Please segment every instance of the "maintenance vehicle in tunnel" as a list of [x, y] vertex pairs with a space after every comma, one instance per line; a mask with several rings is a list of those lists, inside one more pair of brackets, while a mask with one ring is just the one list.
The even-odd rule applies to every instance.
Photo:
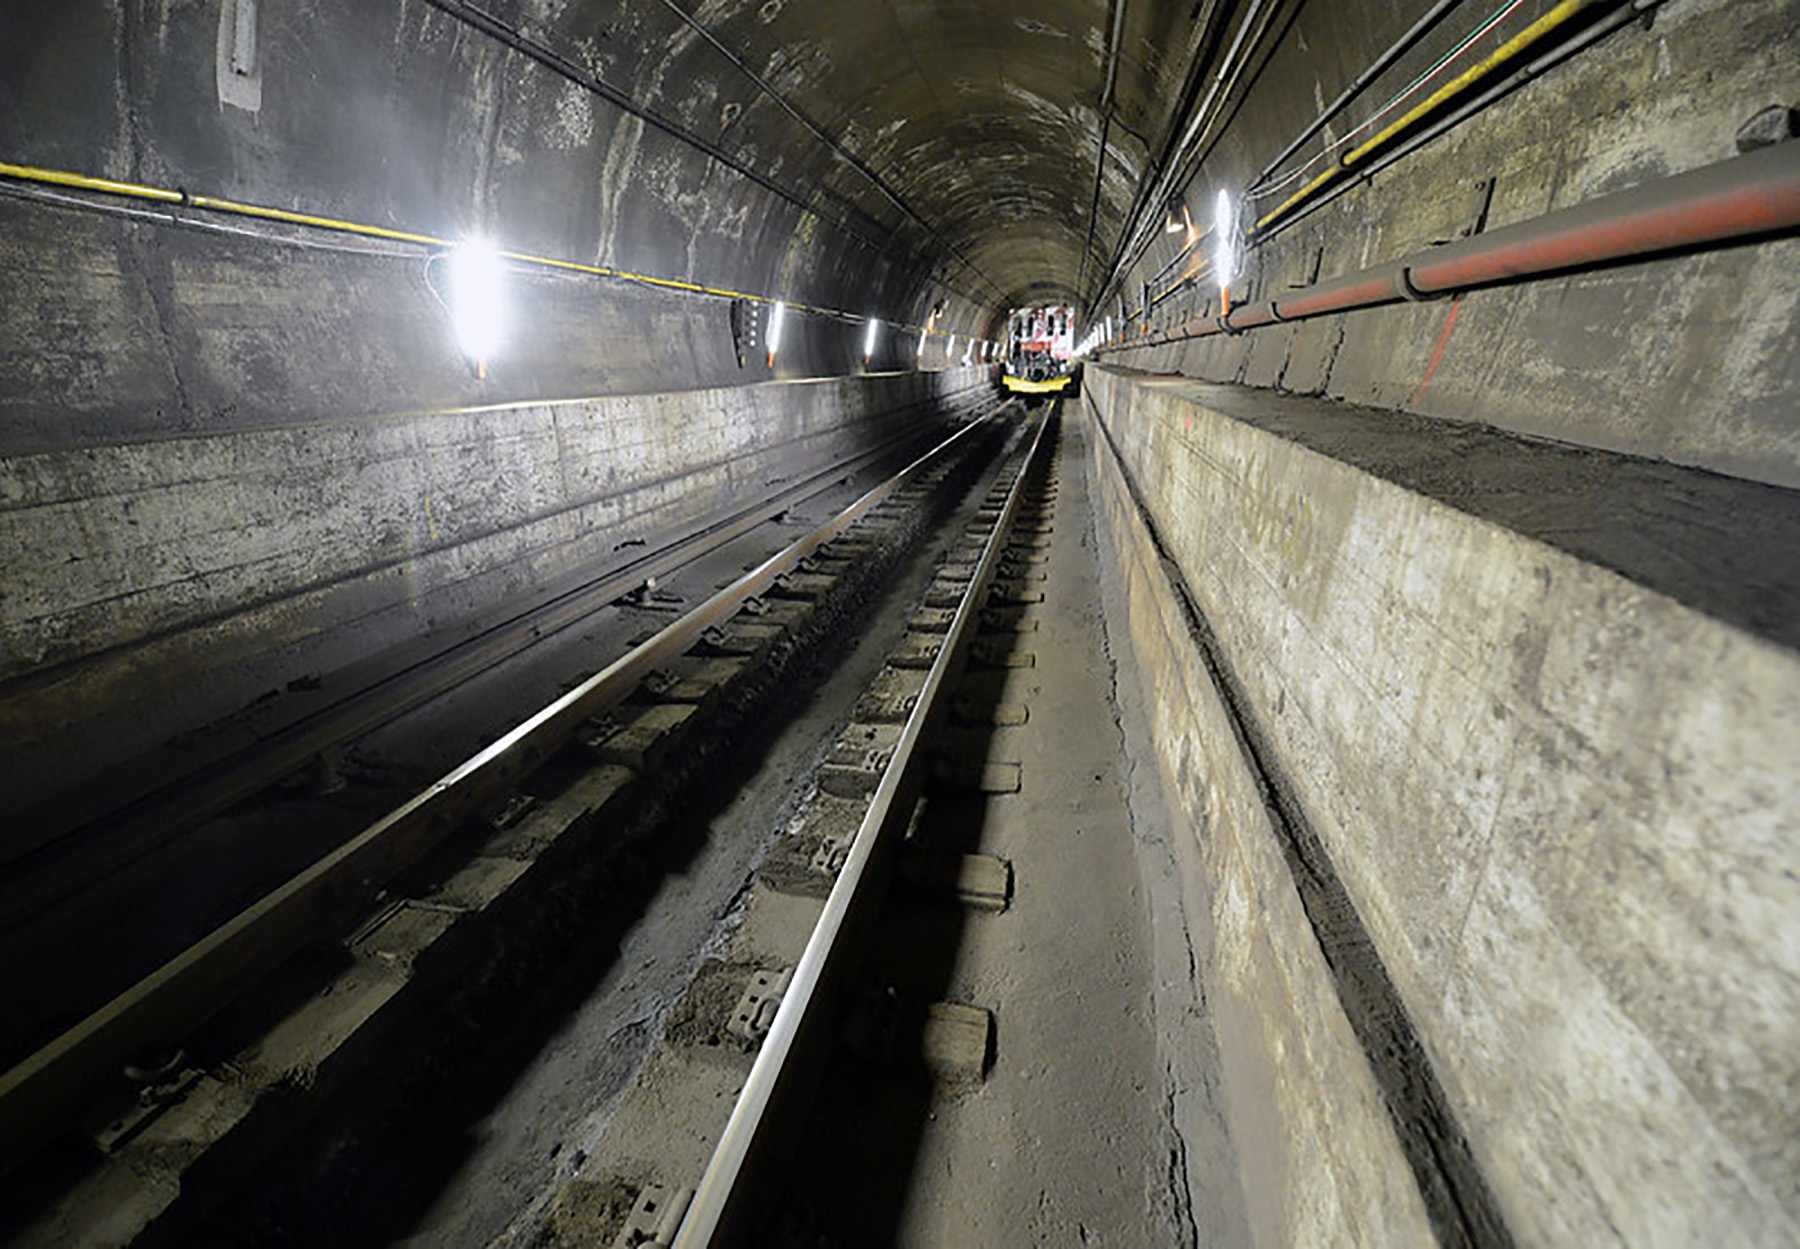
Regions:
[[1079, 394], [1081, 367], [1074, 362], [1074, 310], [1070, 306], [1052, 306], [1017, 308], [1009, 316], [1006, 337], [1006, 351], [1000, 382], [1003, 392], [1027, 395], [1060, 394]]

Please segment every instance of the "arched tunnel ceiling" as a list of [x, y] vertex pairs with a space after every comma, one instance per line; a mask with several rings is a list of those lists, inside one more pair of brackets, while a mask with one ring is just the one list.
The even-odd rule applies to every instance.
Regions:
[[521, 22], [552, 30], [601, 76], [789, 186], [803, 187], [821, 208], [844, 211], [935, 264], [944, 279], [987, 307], [1078, 296], [1077, 282], [1095, 286], [1153, 156], [1164, 145], [1192, 63], [1219, 5], [1116, 0], [968, 0], [949, 4], [904, 0], [591, 0], [527, 3]]

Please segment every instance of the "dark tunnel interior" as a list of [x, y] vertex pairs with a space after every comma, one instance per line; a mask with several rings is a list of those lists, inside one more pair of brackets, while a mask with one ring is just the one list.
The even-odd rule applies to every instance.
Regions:
[[[449, 1215], [449, 1178], [565, 1034], [554, 1012], [619, 979], [651, 924], [684, 975], [606, 1070], [737, 1099], [752, 1066], [660, 1068], [729, 942], [764, 939], [782, 800], [731, 800], [726, 787], [840, 757], [784, 738], [847, 682], [808, 650], [723, 737], [752, 756], [667, 772], [669, 835], [652, 867], [557, 868], [620, 889], [617, 915], [572, 944], [474, 1085], [455, 1155], [359, 1232], [291, 1215], [328, 1199], [303, 1185], [253, 1218], [231, 1202], [280, 1185], [213, 1167], [181, 1118], [231, 1123], [294, 1172], [339, 1149], [322, 1112], [202, 1099], [307, 1084], [295, 1065], [255, 1077], [242, 991], [152, 1008], [95, 1070], [151, 1108], [109, 1137], [56, 1062], [171, 957], [352, 843], [356, 830], [762, 563], [948, 435], [991, 466], [910, 471], [971, 501], [931, 504], [930, 525], [1023, 524], [1039, 543], [969, 576], [1014, 579], [1037, 669], [968, 660], [1038, 686], [1022, 719], [1059, 788], [1017, 826], [1069, 832], [1008, 860], [1014, 910], [870, 941], [940, 951], [943, 995], [977, 974], [991, 927], [1052, 972], [1006, 978], [980, 1089], [871, 1085], [869, 1123], [896, 1116], [876, 1222], [816, 1242], [1315, 1244], [1786, 1244], [1800, 1227], [1800, 13], [1791, 0], [0, 0], [0, 996], [0, 1119], [0, 1232], [24, 1243], [614, 1243], [628, 1208], [700, 1180], [684, 1126], [596, 1180], [599, 1123], [650, 1113], [592, 1093], [516, 1178]], [[480, 644], [515, 654], [554, 634], [558, 668], [469, 678], [463, 713], [357, 709]], [[1073, 380], [1054, 396], [1015, 393], [1015, 311], [1070, 309]], [[340, 977], [372, 927], [319, 908], [304, 933], [239, 961]], [[834, 657], [898, 640], [930, 574], [910, 593], [852, 579]], [[190, 776], [224, 786], [200, 833], [146, 833]], [[881, 1133], [852, 1118], [792, 1151], [824, 1175]], [[423, 848], [350, 890], [370, 915], [435, 866]], [[150, 1039], [197, 1064], [180, 1088], [114, 1070]], [[974, 856], [1013, 826], [931, 796]], [[884, 537], [848, 563], [848, 577], [925, 560]], [[230, 759], [280, 747], [261, 787], [221, 780]], [[1072, 1125], [1084, 1077], [1122, 1117]], [[305, 736], [328, 715], [359, 723], [360, 749]], [[1073, 840], [1075, 823], [1115, 839], [1117, 863]], [[668, 894], [718, 872], [721, 902]], [[734, 818], [765, 840], [717, 856]], [[256, 814], [253, 792], [287, 794], [285, 814]], [[984, 1186], [967, 1169], [1019, 1155]]]

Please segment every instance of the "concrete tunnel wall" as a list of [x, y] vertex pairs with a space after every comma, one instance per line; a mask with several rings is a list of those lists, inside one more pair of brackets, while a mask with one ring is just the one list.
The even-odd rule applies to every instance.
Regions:
[[[957, 367], [987, 311], [951, 288], [920, 248], [825, 188], [808, 211], [494, 40], [422, 4], [311, 3], [293, 21], [262, 14], [253, 90], [221, 69], [231, 4], [121, 6], [86, 0], [11, 15], [0, 67], [0, 149], [7, 159], [450, 239], [485, 234], [505, 249], [883, 319], [868, 359], [863, 321], [790, 310], [774, 360], [765, 352], [769, 305], [740, 302], [746, 337], [734, 339], [732, 300], [538, 266], [509, 267], [507, 340], [479, 379], [458, 350], [430, 249], [190, 213], [174, 227], [142, 201], [102, 210], [15, 196], [0, 198], [0, 451], [8, 468], [0, 531], [11, 572], [0, 600], [0, 744], [20, 767], [8, 809], [362, 654], [491, 612], [624, 542], [741, 506], [766, 486], [893, 439], [908, 405], [951, 399], [981, 383], [981, 369]], [[781, 167], [795, 124], [723, 64], [697, 67], [694, 39], [673, 38], [657, 63], [631, 63], [623, 50], [668, 32], [608, 28], [580, 35], [588, 68], [618, 76], [690, 125], [721, 109], [737, 130], [740, 156], [769, 164], [777, 186], [815, 187]], [[930, 338], [895, 328], [932, 319]], [[838, 378], [794, 390], [782, 381]]]
[[[1295, 436], [1302, 410], [1332, 444], [1348, 415], [1326, 404], [1247, 403], [1227, 388], [1090, 368], [1087, 400], [1112, 441], [1095, 455], [1111, 530], [1105, 547], [1127, 571], [1126, 629], [1148, 666], [1154, 752], [1183, 813], [1183, 858], [1225, 1067], [1227, 1109], [1261, 1243], [1407, 1243], [1420, 1214], [1402, 1138], [1430, 1116], [1387, 1109], [1397, 1078], [1343, 984], [1371, 974], [1345, 924], [1360, 925], [1414, 1027], [1507, 1227], [1522, 1244], [1783, 1243], [1796, 1233], [1795, 1106], [1768, 1091], [1793, 1088], [1800, 968], [1771, 931], [1800, 907], [1788, 827], [1800, 794], [1791, 752], [1800, 715], [1800, 656], [1784, 645], [1711, 616], [1520, 526], [1496, 523], [1447, 491], [1429, 493]], [[1164, 560], [1214, 634], [1218, 660], [1263, 752], [1251, 763], [1165, 573]], [[1259, 767], [1292, 794], [1322, 852], [1306, 869], [1288, 864]], [[1788, 499], [1773, 499], [1774, 551], [1790, 549], [1800, 525]], [[1336, 873], [1338, 890], [1302, 901], [1303, 875]], [[1383, 445], [1443, 435], [1416, 426], [1376, 430]], [[1137, 498], [1147, 503], [1160, 548], [1136, 520]]]
[[[1259, 766], [1284, 777], [1435, 1076], [1491, 1203], [1519, 1243], [1787, 1243], [1800, 1236], [1793, 850], [1800, 679], [1794, 636], [1748, 618], [1789, 613], [1794, 553], [1776, 543], [1742, 589], [1764, 605], [1730, 612], [1299, 439], [1192, 382], [1240, 383], [1329, 426], [1348, 400], [1503, 432], [1681, 465], [1663, 496], [1691, 534], [1744, 520], [1707, 511], [1714, 475], [1800, 487], [1800, 242], [1787, 238], [1113, 356], [1088, 374], [1104, 547], [1125, 573], [1121, 623], [1151, 680], [1147, 714], [1176, 812], [1188, 910], [1219, 1045], [1232, 1144], [1257, 1243], [1424, 1243], [1435, 1225], [1404, 1125], [1301, 889]], [[360, 649], [499, 601], [610, 541], [726, 503], [754, 483], [871, 441], [903, 401], [975, 386], [979, 371], [911, 374], [913, 337], [888, 333], [866, 366], [857, 323], [795, 317], [775, 366], [733, 350], [729, 301], [541, 269], [513, 273], [516, 335], [482, 380], [459, 357], [419, 251], [258, 225], [257, 237], [61, 207], [0, 196], [0, 452], [5, 458], [2, 730], [16, 760], [60, 717], [116, 712], [155, 737]], [[453, 238], [486, 231], [510, 248], [919, 324], [982, 334], [1012, 294], [1069, 297], [1081, 274], [1023, 269], [988, 288], [654, 5], [494, 5], [692, 126], [733, 138], [802, 208], [424, 4], [309, 0], [295, 21], [268, 23], [254, 93], [218, 70], [229, 3], [120, 6], [84, 0], [9, 16], [17, 36], [0, 43], [0, 156]], [[1737, 125], [1763, 105], [1800, 99], [1792, 0], [1671, 0], [1250, 252], [1238, 300], [1349, 273], [1472, 229], [1492, 177], [1487, 229], [1728, 157]], [[1000, 148], [1055, 134], [1055, 196], [996, 186], [983, 265], [1078, 256], [1091, 191], [1101, 218], [1080, 297], [1094, 298], [1119, 224], [1175, 115], [1184, 57], [1226, 44], [1182, 32], [1176, 6], [1127, 4], [1118, 119], [1101, 157], [1098, 57], [1109, 6], [1047, 0], [1002, 33], [1021, 49], [1006, 96], [1030, 123], [944, 134], [863, 134], [915, 188], [971, 144]], [[1202, 169], [1176, 193], [1202, 223], [1219, 189], [1240, 190], [1424, 6], [1315, 3], [1274, 9], [1281, 40], [1213, 130]], [[774, 40], [780, 85], [828, 93], [851, 74], [857, 9], [719, 4], [707, 11], [747, 39]], [[1181, 237], [1158, 234], [1094, 314], [1171, 263]], [[1202, 279], [1156, 308], [1159, 327], [1199, 314], [1218, 298]], [[1486, 14], [1470, 10], [1395, 71], [1420, 69]], [[1057, 114], [1048, 79], [1059, 64], [1097, 79]], [[1394, 445], [1455, 448], [1449, 425], [1395, 426]], [[994, 68], [966, 47], [944, 58], [963, 84]], [[810, 11], [838, 42], [779, 42]], [[613, 476], [625, 448], [663, 457], [627, 482]], [[1176, 592], [1190, 594], [1217, 652], [1202, 652]], [[190, 704], [155, 696], [200, 672]], [[1793, 495], [1774, 491], [1767, 516], [1795, 515]], [[955, 202], [972, 205], [988, 188], [964, 177]], [[935, 337], [920, 365], [950, 365]]]
[[[415, 0], [390, 6], [311, 0], [289, 21], [267, 12], [259, 27], [257, 92], [246, 101], [219, 67], [227, 3], [124, 6], [83, 0], [13, 14], [0, 68], [0, 146], [12, 160], [450, 239], [485, 234], [505, 249], [917, 324], [943, 302], [937, 329], [971, 335], [989, 313], [940, 279], [939, 264], [822, 191], [810, 213], [497, 41]], [[512, 329], [486, 380], [474, 379], [457, 350], [421, 249], [307, 232], [282, 246], [254, 221], [187, 214], [189, 230], [7, 199], [1, 205], [9, 298], [0, 311], [0, 399], [6, 452], [466, 404], [734, 385], [773, 377], [847, 374], [863, 370], [861, 324], [792, 316], [773, 370], [758, 350], [738, 364], [725, 301], [536, 267], [511, 272]], [[784, 167], [797, 124], [719, 68], [685, 73], [693, 42], [660, 30], [583, 29], [579, 6], [563, 6], [569, 45], [687, 124], [716, 108], [732, 117], [743, 158], [769, 164], [779, 187], [811, 188], [802, 171]], [[913, 367], [912, 341], [886, 334], [869, 369]], [[662, 59], [629, 59], [644, 41], [668, 38]]]
[[[1800, 486], [1800, 317], [1800, 241], [1789, 239], [1679, 259], [1638, 263], [1123, 353], [1129, 366], [1426, 413], [1568, 442], [1664, 459], [1788, 486]], [[1248, 250], [1231, 294], [1235, 305], [1335, 278], [1483, 230], [1494, 229], [1733, 157], [1736, 129], [1761, 108], [1800, 97], [1800, 23], [1789, 0], [1674, 0], [1512, 93], [1441, 137]], [[1394, 11], [1370, 22], [1353, 6], [1311, 5], [1300, 9], [1293, 27], [1183, 197], [1196, 224], [1210, 225], [1218, 190], [1228, 190], [1252, 216], [1268, 212], [1322, 168], [1245, 208], [1240, 196], [1270, 160], [1417, 15]], [[1218, 309], [1219, 291], [1209, 274], [1158, 304], [1150, 323], [1160, 329]], [[1400, 84], [1475, 25], [1485, 12], [1460, 12], [1396, 67]], [[1157, 241], [1119, 286], [1136, 309], [1140, 286], [1172, 260], [1182, 237]], [[1384, 85], [1325, 133], [1335, 138], [1393, 92]]]
[[[1411, 1171], [1457, 1169], [1445, 1144], [1382, 1044], [1413, 1032], [1498, 1220], [1521, 1244], [1780, 1244], [1800, 1238], [1799, 1070], [1800, 967], [1786, 938], [1800, 909], [1793, 844], [1800, 682], [1794, 619], [1800, 495], [1732, 480], [1800, 486], [1800, 242], [1785, 239], [1111, 354], [1088, 371], [1087, 402], [1121, 456], [1097, 454], [1133, 645], [1150, 663], [1153, 748], [1190, 837], [1179, 839], [1225, 1073], [1227, 1111], [1258, 1243], [1408, 1243], [1427, 1235]], [[1800, 24], [1790, 3], [1667, 3], [1250, 251], [1232, 297], [1247, 302], [1373, 266], [1478, 228], [1493, 228], [1731, 157], [1736, 128], [1759, 109], [1800, 96]], [[1397, 33], [1339, 7], [1309, 6], [1182, 199], [1205, 222], [1219, 188], [1242, 188]], [[1202, 279], [1162, 302], [1149, 319], [1158, 330], [1217, 309], [1218, 286]], [[1120, 288], [1133, 293], [1175, 259], [1181, 236], [1154, 243]], [[1283, 789], [1313, 849], [1296, 849], [1271, 808], [1270, 783]], [[1436, 422], [1366, 416], [1303, 396], [1421, 412]], [[1371, 1010], [1356, 1002], [1371, 971], [1392, 981], [1392, 997]], [[1348, 918], [1379, 967], [1331, 945]], [[1703, 593], [1673, 570], [1729, 567]], [[1251, 405], [1185, 377], [1257, 388]], [[1212, 649], [1167, 595], [1189, 594]], [[1347, 49], [1341, 66], [1313, 74], [1322, 47]], [[1369, 430], [1380, 455], [1353, 456], [1353, 430]], [[1491, 429], [1553, 440], [1512, 446]], [[1357, 1013], [1406, 1018], [1399, 1033]], [[1161, 546], [1136, 522], [1142, 503]]]
[[[493, 405], [38, 453], [12, 461], [0, 510], [0, 546], [34, 555], [8, 582], [9, 617], [0, 676], [12, 683], [0, 705], [0, 745], [20, 772], [8, 801], [21, 807], [151, 743], [221, 718], [302, 678], [334, 673], [365, 655], [429, 633], [458, 637], [470, 622], [535, 603], [577, 574], [631, 557], [623, 548], [673, 538], [857, 453], [935, 429], [934, 404], [957, 402], [986, 384], [975, 367], [681, 392]], [[6, 845], [15, 853], [33, 831], [20, 827]], [[86, 744], [69, 759], [71, 733]]]

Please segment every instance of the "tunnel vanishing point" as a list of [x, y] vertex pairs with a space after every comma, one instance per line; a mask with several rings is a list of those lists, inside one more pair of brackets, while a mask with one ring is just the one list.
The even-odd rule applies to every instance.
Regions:
[[[1009, 312], [1053, 303], [1076, 309], [1081, 384], [1058, 401], [1060, 500], [1047, 584], [1083, 559], [1110, 705], [1067, 705], [1123, 743], [1109, 779], [1167, 887], [1123, 890], [1151, 953], [1129, 975], [1099, 946], [1060, 953], [1143, 1005], [1107, 1015], [1066, 1003], [1068, 1045], [1143, 1028], [1154, 1142], [1095, 1135], [1076, 1159], [1131, 1155], [1178, 1197], [1177, 1240], [1266, 1245], [1796, 1245], [1800, 1240], [1800, 5], [1791, 0], [620, 0], [8, 0], [0, 6], [0, 1006], [1, 1189], [72, 1192], [49, 1224], [67, 1244], [130, 1241], [93, 1211], [129, 1188], [162, 1212], [183, 1185], [132, 1154], [245, 1072], [186, 1037], [240, 999], [221, 972], [173, 1004], [136, 996], [174, 953], [339, 845], [324, 834], [226, 828], [140, 888], [108, 885], [175, 844], [142, 815], [170, 789], [437, 651], [736, 516], [994, 406]], [[66, 969], [137, 916], [170, 948], [86, 976]], [[319, 793], [376, 782], [315, 741], [283, 765]], [[156, 1091], [97, 1137], [86, 1101], [100, 1079]], [[1023, 1029], [994, 1006], [992, 1098]], [[226, 906], [204, 888], [240, 868], [260, 882]], [[1069, 916], [1097, 905], [1075, 881], [1046, 903]], [[636, 611], [655, 616], [657, 583], [637, 574]], [[1013, 403], [995, 418], [1019, 426], [1051, 411]], [[1015, 857], [1020, 915], [1039, 880]]]

